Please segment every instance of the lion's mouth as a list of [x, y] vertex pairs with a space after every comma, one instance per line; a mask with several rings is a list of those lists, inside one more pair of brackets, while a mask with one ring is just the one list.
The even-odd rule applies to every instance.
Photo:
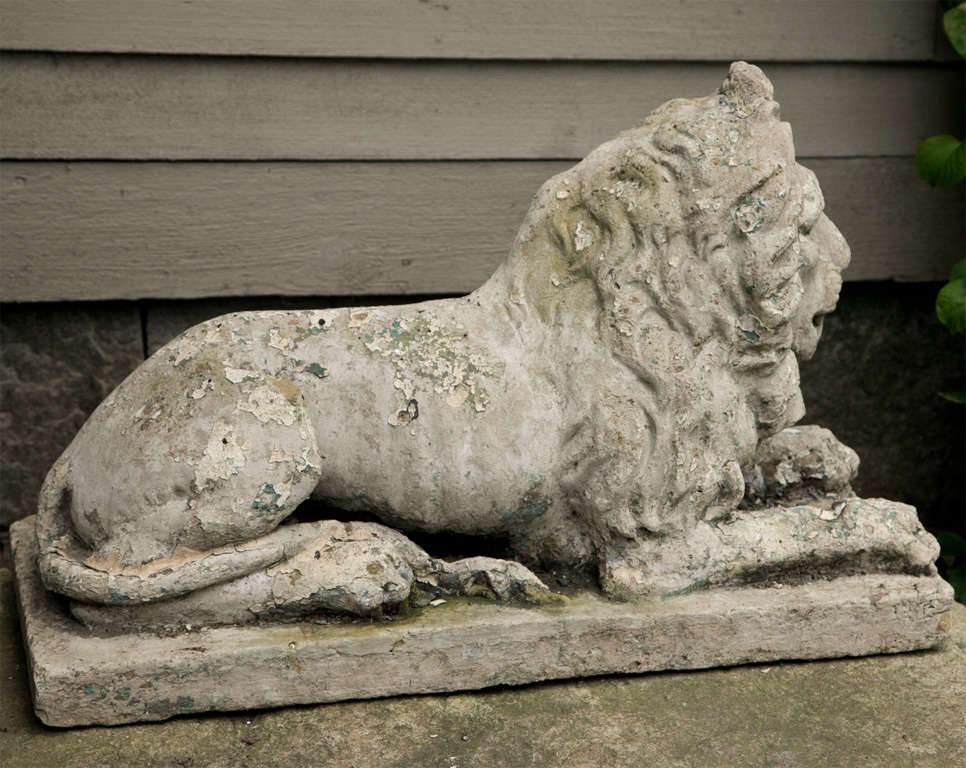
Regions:
[[796, 330], [792, 349], [800, 360], [808, 360], [814, 355], [821, 335], [825, 316], [825, 312], [819, 312], [811, 317], [810, 323], [804, 323]]

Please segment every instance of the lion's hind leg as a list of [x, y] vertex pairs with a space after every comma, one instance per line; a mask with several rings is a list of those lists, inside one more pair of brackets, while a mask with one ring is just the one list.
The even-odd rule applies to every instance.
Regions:
[[299, 396], [283, 410], [267, 396], [261, 396], [275, 410], [240, 412], [235, 399], [209, 393], [205, 401], [212, 406], [192, 421], [159, 418], [142, 428], [127, 425], [114, 409], [96, 413], [50, 472], [39, 500], [37, 530], [42, 578], [50, 589], [87, 602], [106, 604], [151, 602], [178, 596], [262, 569], [289, 555], [282, 539], [271, 534], [316, 487], [322, 470], [314, 432]]
[[298, 620], [313, 616], [364, 617], [391, 615], [427, 605], [436, 598], [454, 596], [482, 597], [503, 602], [548, 603], [562, 600], [525, 567], [512, 561], [478, 557], [449, 562], [434, 558], [402, 534], [377, 523], [328, 521], [283, 525], [264, 538], [245, 544], [255, 550], [273, 545], [281, 548], [283, 555], [274, 563], [240, 577], [198, 589], [178, 599], [143, 604], [101, 605], [72, 602], [72, 615], [93, 630], [149, 630], [250, 623], [261, 620]]
[[[112, 553], [114, 538], [107, 539], [98, 549], [92, 549], [70, 526], [70, 505], [69, 464], [65, 460], [52, 470], [42, 491], [37, 523], [37, 536], [41, 551], [38, 566], [45, 585], [50, 589], [86, 603], [113, 605], [136, 605], [168, 600], [192, 593], [214, 584], [224, 583], [267, 568], [289, 557], [299, 550], [301, 542], [294, 525], [276, 528], [277, 522], [272, 521], [266, 534], [207, 547], [176, 546], [171, 554], [141, 562], [125, 564], [117, 554]], [[272, 505], [274, 515], [285, 517], [310, 494], [315, 479], [310, 476], [283, 503], [271, 482], [255, 489], [255, 504]], [[213, 515], [224, 511], [218, 498], [202, 496], [196, 505], [200, 521], [204, 521], [207, 512]], [[208, 528], [206, 536], [221, 532]]]

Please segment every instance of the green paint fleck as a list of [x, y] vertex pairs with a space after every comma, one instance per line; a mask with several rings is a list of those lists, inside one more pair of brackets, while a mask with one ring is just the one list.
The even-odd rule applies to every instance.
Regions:
[[542, 483], [538, 480], [534, 480], [515, 508], [511, 510], [505, 510], [499, 513], [502, 519], [515, 520], [530, 521], [540, 517], [547, 513], [550, 505], [549, 498], [542, 491]]
[[700, 578], [686, 586], [661, 596], [661, 600], [665, 601], [674, 597], [689, 593], [705, 587], [708, 585], [708, 579], [704, 578]]
[[274, 512], [282, 509], [283, 505], [278, 504], [281, 498], [281, 494], [277, 493], [272, 484], [265, 484], [252, 503], [251, 508], [258, 511], [260, 517], [267, 512]]

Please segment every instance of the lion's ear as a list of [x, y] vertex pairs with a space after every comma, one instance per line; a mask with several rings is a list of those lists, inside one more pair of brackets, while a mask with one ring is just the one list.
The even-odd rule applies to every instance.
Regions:
[[743, 113], [749, 115], [757, 111], [765, 102], [774, 103], [774, 88], [772, 84], [760, 68], [743, 61], [736, 61], [731, 64], [728, 75], [722, 84], [720, 92], [726, 99], [740, 106]]

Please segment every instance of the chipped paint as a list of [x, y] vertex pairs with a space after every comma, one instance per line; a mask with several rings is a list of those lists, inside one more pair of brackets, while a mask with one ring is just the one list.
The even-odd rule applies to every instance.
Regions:
[[291, 379], [283, 378], [275, 378], [270, 380], [271, 384], [275, 386], [290, 403], [297, 405], [301, 397], [301, 392], [295, 383]]
[[206, 379], [200, 386], [190, 391], [188, 395], [191, 399], [198, 400], [202, 398], [210, 391], [214, 391], [214, 385], [211, 379]]
[[236, 384], [248, 381], [258, 381], [261, 377], [258, 373], [252, 370], [231, 367], [226, 364], [224, 370], [225, 378], [229, 381]]
[[251, 503], [251, 508], [262, 514], [269, 512], [276, 512], [284, 509], [287, 500], [291, 494], [292, 486], [291, 482], [283, 482], [273, 484], [265, 483]]
[[395, 317], [389, 318], [379, 317], [379, 323], [372, 322], [374, 311], [367, 314], [368, 330], [363, 335], [364, 347], [371, 353], [391, 362], [394, 372], [393, 387], [400, 392], [404, 400], [396, 410], [387, 416], [387, 422], [394, 426], [404, 426], [416, 419], [408, 411], [421, 392], [431, 391], [441, 396], [450, 407], [457, 407], [468, 403], [474, 412], [483, 412], [490, 400], [484, 384], [485, 379], [502, 374], [505, 365], [471, 343], [468, 331], [461, 326], [445, 326], [434, 312], [422, 311], [415, 318]]
[[371, 310], [355, 310], [350, 313], [349, 324], [349, 328], [359, 328], [364, 326], [368, 321], [371, 314]]
[[294, 458], [292, 451], [286, 451], [282, 450], [277, 447], [273, 447], [269, 460], [270, 463], [283, 463], [292, 462]]
[[574, 235], [574, 248], [579, 253], [593, 246], [594, 238], [592, 231], [587, 227], [583, 221], [578, 221], [575, 228]]
[[[308, 472], [314, 469], [319, 469], [320, 465], [312, 460], [311, 456], [315, 451], [307, 446], [302, 449], [301, 455], [293, 457], [293, 462], [296, 468], [300, 472]], [[302, 435], [300, 432], [300, 436], [304, 440], [308, 439], [307, 435]]]
[[237, 440], [234, 427], [223, 420], [217, 420], [212, 428], [204, 452], [197, 464], [194, 478], [195, 486], [199, 491], [207, 486], [220, 480], [226, 480], [233, 475], [238, 474], [246, 463], [245, 451], [251, 448], [250, 440]]
[[182, 335], [168, 345], [166, 349], [169, 361], [174, 367], [178, 367], [183, 363], [191, 359], [200, 352], [202, 347], [200, 343], [194, 339], [190, 338], [186, 335]]
[[236, 408], [240, 411], [250, 413], [263, 423], [273, 422], [282, 425], [290, 426], [295, 423], [298, 417], [298, 410], [278, 389], [265, 385], [261, 385], [252, 389], [248, 394], [247, 399], [237, 401]]
[[267, 346], [277, 349], [286, 355], [292, 349], [294, 341], [291, 337], [281, 335], [280, 329], [276, 327], [272, 327], [268, 332]]
[[328, 369], [316, 362], [312, 362], [304, 367], [305, 371], [319, 378], [324, 378], [328, 376]]

